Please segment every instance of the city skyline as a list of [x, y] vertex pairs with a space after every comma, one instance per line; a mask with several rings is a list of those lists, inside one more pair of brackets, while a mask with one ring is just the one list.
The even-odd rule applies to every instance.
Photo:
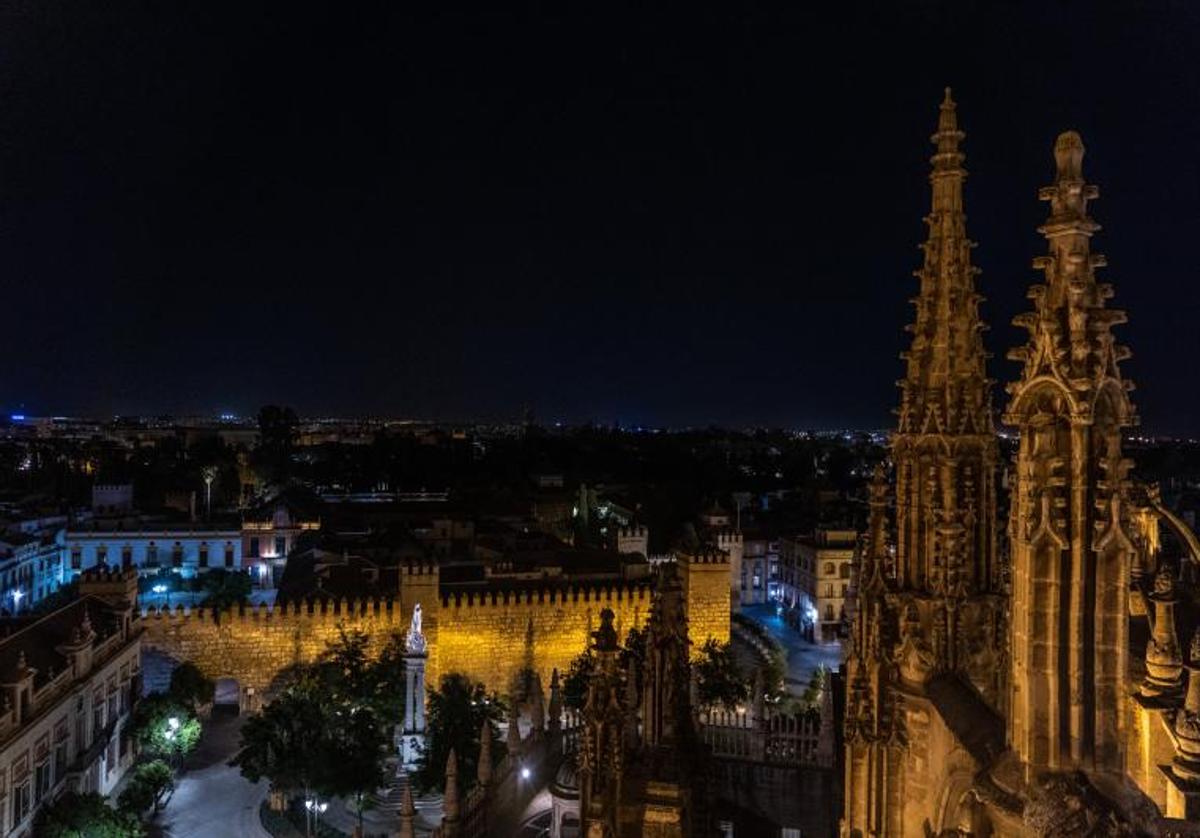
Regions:
[[[1024, 308], [1041, 208], [1031, 187], [1049, 176], [1043, 149], [1061, 129], [1076, 128], [1089, 138], [1089, 164], [1106, 187], [1096, 211], [1136, 354], [1129, 364], [1147, 432], [1188, 436], [1200, 426], [1200, 404], [1185, 361], [1200, 348], [1190, 321], [1195, 305], [1186, 245], [1197, 233], [1193, 46], [1195, 15], [1182, 7], [1119, 16], [1100, 9], [1082, 25], [1063, 10], [1032, 5], [961, 13], [939, 7], [639, 18], [637, 24], [569, 14], [532, 21], [506, 16], [326, 18], [297, 9], [284, 21], [251, 7], [233, 28], [214, 10], [174, 14], [10, 12], [3, 38], [8, 113], [0, 134], [0, 256], [8, 266], [13, 316], [0, 365], [7, 414], [253, 412], [261, 403], [293, 404], [302, 414], [414, 415], [435, 420], [518, 417], [530, 406], [539, 420], [681, 426], [889, 427], [901, 365], [868, 364], [903, 349], [904, 301], [915, 294], [919, 216], [928, 210], [923, 172], [930, 115], [943, 86], [954, 87], [967, 137], [968, 184], [991, 377], [1007, 381], [1017, 370], [1003, 355], [1021, 339], [1008, 320]], [[53, 66], [43, 44], [58, 44], [71, 60]], [[1120, 63], [1088, 61], [1125, 46]]]

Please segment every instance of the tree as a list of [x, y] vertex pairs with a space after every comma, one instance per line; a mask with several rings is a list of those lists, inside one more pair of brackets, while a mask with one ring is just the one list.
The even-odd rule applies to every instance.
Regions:
[[384, 758], [388, 740], [374, 712], [367, 706], [349, 711], [335, 711], [332, 725], [328, 729], [324, 746], [326, 753], [317, 776], [316, 785], [326, 794], [348, 798], [353, 802], [359, 821], [359, 832], [363, 832], [363, 815], [370, 802], [370, 793], [385, 783]]
[[492, 759], [497, 760], [505, 751], [496, 734], [496, 725], [504, 718], [505, 706], [494, 693], [489, 695], [482, 683], [474, 682], [461, 673], [451, 673], [442, 677], [438, 690], [429, 690], [426, 737], [426, 744], [420, 758], [414, 778], [418, 787], [424, 790], [442, 790], [444, 786], [444, 771], [450, 750], [454, 749], [457, 756], [460, 776], [475, 777], [480, 749], [480, 734], [486, 719], [493, 734]]
[[186, 662], [177, 666], [171, 675], [168, 695], [174, 699], [189, 706], [194, 711], [200, 706], [209, 704], [213, 701], [215, 693], [215, 683], [204, 675], [194, 663]]
[[42, 808], [36, 820], [34, 834], [47, 838], [140, 838], [145, 834], [136, 816], [110, 808], [102, 796], [94, 793], [82, 794], [67, 792], [49, 805]]
[[152, 758], [163, 759], [175, 765], [196, 747], [202, 729], [192, 710], [187, 704], [168, 694], [154, 693], [140, 701], [135, 708], [132, 723], [134, 737], [144, 754]]
[[697, 684], [698, 697], [702, 705], [720, 705], [727, 709], [732, 710], [749, 698], [750, 687], [736, 662], [731, 645], [709, 638], [701, 648], [699, 657], [693, 663]]
[[566, 707], [577, 710], [582, 708], [586, 699], [588, 685], [591, 675], [595, 668], [595, 658], [589, 648], [578, 655], [573, 659], [563, 680], [563, 701]]
[[134, 814], [140, 815], [150, 808], [157, 814], [164, 796], [174, 790], [173, 770], [164, 761], [156, 759], [139, 765], [134, 770], [125, 788], [119, 796], [118, 803], [121, 810]]
[[229, 765], [240, 768], [242, 774], [252, 782], [267, 777], [275, 789], [291, 794], [302, 793], [307, 798], [324, 777], [322, 763], [329, 759], [330, 749], [326, 740], [327, 707], [318, 688], [318, 682], [308, 674], [302, 674], [298, 682], [290, 686], [259, 713], [248, 719], [242, 728], [240, 750]]
[[218, 568], [209, 571], [202, 576], [202, 586], [207, 595], [201, 605], [214, 609], [224, 609], [247, 602], [252, 589], [252, 581], [248, 573], [241, 571], [229, 571]]

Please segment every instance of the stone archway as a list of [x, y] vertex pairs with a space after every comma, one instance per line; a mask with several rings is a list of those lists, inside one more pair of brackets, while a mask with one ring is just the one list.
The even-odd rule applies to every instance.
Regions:
[[215, 680], [215, 686], [212, 711], [214, 715], [222, 714], [227, 715], [238, 715], [245, 709], [246, 699], [243, 687], [237, 679], [232, 677], [224, 677]]

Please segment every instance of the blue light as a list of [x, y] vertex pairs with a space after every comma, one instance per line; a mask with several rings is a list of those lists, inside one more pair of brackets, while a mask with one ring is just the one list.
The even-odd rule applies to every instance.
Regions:
[[24, 421], [27, 417], [23, 414], [12, 414], [10, 419], [15, 422]]

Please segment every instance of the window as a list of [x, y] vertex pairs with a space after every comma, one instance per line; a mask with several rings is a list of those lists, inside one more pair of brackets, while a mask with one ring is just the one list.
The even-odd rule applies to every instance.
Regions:
[[173, 567], [181, 567], [183, 563], [184, 553], [183, 546], [178, 542], [176, 542], [172, 550], [172, 563]]
[[150, 567], [158, 567], [158, 555], [157, 546], [154, 542], [150, 542], [146, 550], [146, 565]]
[[71, 569], [78, 570], [82, 568], [82, 549], [79, 547], [71, 547], [70, 563]]
[[45, 796], [49, 793], [51, 784], [51, 769], [48, 759], [39, 764], [35, 770], [34, 799], [35, 804], [40, 803]]
[[753, 588], [757, 589], [761, 588], [761, 576], [757, 573], [752, 576], [752, 584]]
[[12, 802], [12, 829], [15, 830], [28, 815], [30, 806], [30, 784], [27, 777], [18, 785], [14, 786]]
[[275, 554], [277, 558], [286, 558], [286, 537], [282, 536], [278, 536], [274, 538], [275, 548]]
[[235, 557], [233, 545], [227, 543], [224, 549], [224, 564], [226, 568], [230, 568], [234, 567], [234, 561]]
[[825, 575], [832, 576], [836, 574], [836, 570], [835, 565], [831, 562], [827, 562], [824, 569]]
[[64, 739], [55, 746], [54, 769], [54, 775], [55, 781], [61, 781], [65, 776], [67, 760], [67, 743]]
[[843, 598], [847, 596], [848, 590], [848, 585], [843, 583], [841, 586], [841, 595]]
[[825, 612], [825, 621], [833, 621], [834, 617], [834, 612], [832, 604], [827, 604]]
[[202, 568], [208, 568], [208, 561], [209, 549], [207, 544], [201, 544], [198, 549], [198, 566]]
[[117, 741], [114, 739], [108, 743], [106, 751], [106, 766], [105, 771], [106, 775], [111, 775], [117, 766]]
[[827, 584], [826, 588], [826, 592], [825, 594], [826, 598], [832, 598], [834, 595], [834, 588], [832, 584]]
[[251, 558], [258, 558], [260, 554], [259, 537], [251, 537], [249, 540], [249, 554]]
[[847, 579], [850, 577], [851, 567], [849, 562], [846, 562], [841, 565], [840, 570], [840, 577], [843, 579]]
[[97, 564], [105, 564], [107, 559], [107, 549], [106, 545], [101, 545], [96, 548], [96, 560]]
[[121, 550], [122, 565], [125, 569], [131, 567], [133, 562], [133, 551], [131, 546], [126, 545]]

